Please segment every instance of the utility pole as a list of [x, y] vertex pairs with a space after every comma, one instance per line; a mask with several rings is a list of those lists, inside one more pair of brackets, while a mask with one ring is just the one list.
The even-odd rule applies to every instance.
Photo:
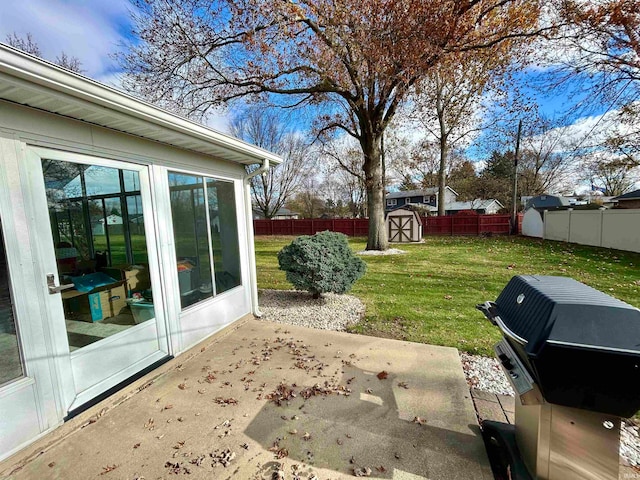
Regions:
[[517, 181], [519, 153], [521, 136], [522, 124], [522, 119], [520, 118], [518, 126], [514, 158], [513, 181], [512, 208], [511, 221], [511, 234], [518, 234], [517, 204]]

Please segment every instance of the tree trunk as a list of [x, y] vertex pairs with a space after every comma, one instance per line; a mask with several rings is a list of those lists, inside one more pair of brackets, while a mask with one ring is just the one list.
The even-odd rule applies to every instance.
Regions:
[[446, 137], [442, 137], [440, 141], [440, 162], [438, 178], [438, 215], [442, 216], [446, 215], [445, 205], [446, 189], [446, 172], [448, 149], [447, 144]]
[[438, 216], [444, 216], [446, 212], [445, 195], [446, 197], [446, 171], [448, 151], [448, 134], [445, 119], [445, 108], [443, 102], [443, 90], [444, 86], [438, 81], [438, 86], [436, 100], [436, 108], [438, 117], [439, 127], [440, 161], [438, 179]]
[[363, 138], [361, 142], [364, 155], [364, 163], [363, 168], [365, 175], [365, 181], [367, 197], [368, 216], [369, 218], [367, 250], [386, 250], [389, 246], [384, 216], [385, 198], [384, 172], [381, 145], [381, 140], [379, 137], [369, 141]]

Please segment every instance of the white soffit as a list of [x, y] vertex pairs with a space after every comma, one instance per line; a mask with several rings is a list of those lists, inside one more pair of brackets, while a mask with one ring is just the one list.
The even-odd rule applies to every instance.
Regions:
[[282, 158], [268, 151], [166, 111], [112, 88], [0, 43], [0, 99], [35, 108], [188, 150], [243, 164], [261, 163], [266, 158], [272, 164], [281, 164]]

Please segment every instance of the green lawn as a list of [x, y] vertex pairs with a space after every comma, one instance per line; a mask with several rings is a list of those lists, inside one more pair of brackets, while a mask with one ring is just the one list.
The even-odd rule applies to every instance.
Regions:
[[[361, 257], [367, 262], [367, 274], [356, 283], [351, 293], [366, 303], [366, 318], [352, 330], [365, 334], [454, 347], [472, 353], [492, 355], [493, 345], [501, 338], [498, 329], [490, 324], [479, 311], [475, 310], [475, 305], [486, 300], [494, 300], [512, 276], [519, 274], [536, 274], [569, 276], [640, 308], [640, 254], [519, 237], [496, 236], [492, 237], [427, 237], [424, 244], [399, 246], [409, 253], [402, 255]], [[255, 238], [259, 288], [287, 289], [292, 288], [278, 268], [277, 253], [282, 247], [291, 242], [294, 237], [263, 237]], [[351, 246], [355, 251], [365, 249], [365, 238], [350, 239]]]

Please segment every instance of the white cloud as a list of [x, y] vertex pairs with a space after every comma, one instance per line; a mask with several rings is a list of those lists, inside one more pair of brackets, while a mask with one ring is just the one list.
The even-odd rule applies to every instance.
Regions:
[[79, 58], [87, 76], [100, 80], [117, 70], [117, 65], [108, 55], [117, 50], [119, 42], [124, 38], [123, 34], [128, 29], [130, 4], [125, 0], [94, 0], [90, 1], [76, 0], [2, 0], [2, 13], [0, 17], [0, 41], [5, 42], [7, 36], [15, 32], [19, 37], [30, 33], [38, 44], [46, 60], [53, 61], [63, 50], [67, 55]]

